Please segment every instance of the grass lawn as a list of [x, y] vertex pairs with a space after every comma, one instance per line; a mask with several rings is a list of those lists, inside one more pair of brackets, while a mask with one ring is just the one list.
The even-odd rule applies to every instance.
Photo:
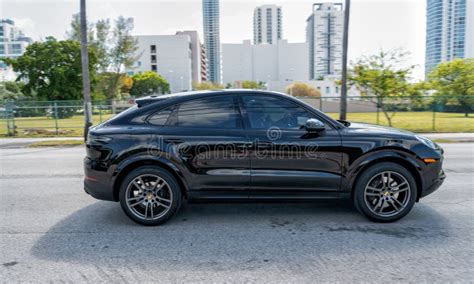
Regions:
[[[54, 119], [49, 117], [27, 117], [23, 118], [15, 118], [15, 124], [17, 127], [17, 137], [35, 137], [56, 136], [55, 133], [56, 128]], [[77, 115], [70, 118], [62, 119], [57, 120], [58, 125], [58, 129], [61, 131], [65, 130], [70, 133], [61, 134], [57, 136], [82, 136], [83, 131], [84, 119], [83, 115]], [[31, 134], [25, 135], [24, 132], [27, 129], [33, 129], [45, 129], [52, 133], [45, 134]], [[0, 136], [7, 136], [7, 124], [5, 119], [0, 119]], [[98, 115], [93, 115], [93, 120], [94, 124], [101, 123], [101, 117], [103, 122], [113, 115], [109, 114], [106, 115], [102, 115], [102, 117]]]
[[[464, 114], [458, 113], [447, 113], [437, 112], [435, 116], [435, 129], [433, 129], [433, 112], [398, 112], [392, 119], [392, 126], [397, 128], [404, 129], [409, 131], [418, 132], [474, 132], [474, 116], [464, 117]], [[360, 122], [376, 124], [377, 122], [377, 113], [348, 113], [348, 120], [354, 122]], [[388, 123], [383, 113], [379, 113], [379, 124], [381, 125], [388, 126]], [[337, 113], [328, 113], [329, 116], [337, 119], [340, 115]]]
[[[433, 130], [433, 112], [401, 112], [396, 114], [392, 120], [394, 127], [416, 132], [474, 132], [474, 116], [465, 118], [464, 114], [456, 113], [436, 113], [435, 122], [435, 129]], [[18, 137], [34, 137], [55, 136], [55, 120], [47, 117], [28, 117], [26, 118], [15, 118], [15, 124], [17, 127]], [[68, 133], [64, 133], [58, 136], [82, 136], [83, 116], [74, 116], [70, 118], [58, 120], [58, 126], [60, 130], [67, 130]], [[376, 113], [348, 113], [348, 120], [355, 122], [376, 123]], [[49, 130], [49, 133], [45, 134], [38, 133], [25, 135], [24, 130], [28, 128], [43, 129]], [[6, 136], [7, 132], [5, 119], [0, 119], [0, 136]], [[380, 125], [388, 125], [383, 113], [379, 113]], [[94, 115], [93, 120], [95, 124], [100, 123], [100, 115]], [[102, 122], [113, 115], [102, 115]], [[338, 113], [327, 113], [334, 118], [338, 118]]]
[[28, 147], [36, 148], [39, 147], [68, 147], [81, 145], [85, 144], [83, 140], [52, 140], [50, 141], [46, 141], [36, 142], [28, 145]]

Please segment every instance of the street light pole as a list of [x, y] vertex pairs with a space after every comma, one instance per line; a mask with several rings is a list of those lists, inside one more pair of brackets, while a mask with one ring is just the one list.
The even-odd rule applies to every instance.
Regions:
[[346, 117], [347, 111], [347, 68], [348, 46], [348, 38], [349, 26], [350, 4], [350, 0], [345, 0], [344, 19], [343, 41], [342, 60], [342, 66], [341, 87], [340, 110], [340, 120], [346, 120], [347, 116]]
[[80, 21], [81, 43], [81, 58], [83, 81], [83, 88], [84, 110], [84, 123], [85, 121], [84, 130], [84, 139], [86, 141], [89, 129], [92, 125], [92, 110], [90, 90], [89, 65], [88, 51], [87, 42], [87, 32], [86, 9], [86, 0], [80, 0]]

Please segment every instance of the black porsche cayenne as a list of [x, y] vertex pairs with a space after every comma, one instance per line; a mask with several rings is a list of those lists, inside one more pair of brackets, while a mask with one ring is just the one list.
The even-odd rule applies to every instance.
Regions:
[[390, 222], [404, 217], [419, 199], [435, 191], [442, 183], [445, 177], [442, 167], [443, 150], [429, 139], [397, 129], [335, 120], [299, 100], [287, 95], [271, 92], [247, 90], [223, 90], [192, 92], [148, 97], [136, 100], [135, 105], [106, 122], [91, 129], [86, 141], [87, 155], [84, 161], [85, 175], [85, 191], [97, 199], [119, 201], [125, 213], [133, 220], [144, 225], [157, 225], [170, 219], [178, 210], [183, 200], [283, 200], [350, 199], [357, 210], [373, 221]]

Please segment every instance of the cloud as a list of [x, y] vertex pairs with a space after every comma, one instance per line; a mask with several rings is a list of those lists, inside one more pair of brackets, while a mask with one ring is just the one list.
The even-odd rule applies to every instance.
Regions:
[[34, 21], [30, 18], [13, 18], [11, 19], [15, 22], [15, 26], [16, 26], [22, 30], [31, 30], [35, 28], [36, 27]]

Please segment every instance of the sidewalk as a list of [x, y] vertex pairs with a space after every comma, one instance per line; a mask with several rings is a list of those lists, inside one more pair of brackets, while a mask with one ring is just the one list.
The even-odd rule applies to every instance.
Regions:
[[[33, 143], [45, 141], [64, 140], [82, 140], [82, 137], [45, 137], [43, 138], [0, 138], [0, 149], [13, 148], [19, 148], [27, 146]], [[423, 133], [419, 134], [433, 140], [438, 140], [439, 143], [448, 142], [474, 142], [474, 133]]]
[[474, 142], [474, 133], [422, 133], [419, 135], [429, 138], [433, 140], [445, 140], [451, 142]]
[[19, 148], [27, 146], [33, 143], [45, 141], [64, 140], [83, 140], [83, 138], [81, 137], [45, 137], [41, 138], [0, 138], [0, 149], [15, 148]]

